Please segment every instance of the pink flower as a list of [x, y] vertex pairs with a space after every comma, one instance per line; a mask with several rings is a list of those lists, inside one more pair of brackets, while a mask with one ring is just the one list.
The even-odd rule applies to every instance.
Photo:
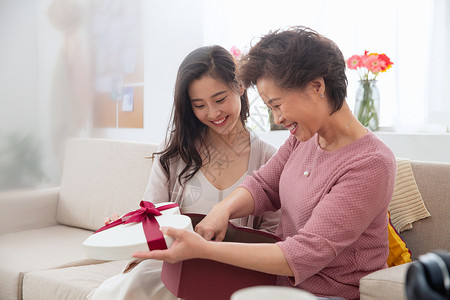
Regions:
[[354, 55], [347, 60], [347, 65], [349, 69], [351, 69], [355, 70], [359, 67], [361, 67], [361, 56], [358, 55]]
[[353, 55], [346, 61], [348, 69], [359, 70], [359, 75], [362, 80], [375, 80], [380, 72], [384, 72], [390, 68], [394, 64], [386, 54], [371, 53], [365, 49], [364, 55]]
[[242, 53], [240, 49], [235, 46], [231, 46], [233, 47], [230, 50], [231, 53], [235, 58], [239, 58], [240, 57]]
[[362, 62], [363, 66], [373, 73], [377, 73], [381, 71], [381, 70], [385, 68], [385, 62], [380, 60], [379, 59], [377, 54], [370, 54], [364, 57], [363, 56]]

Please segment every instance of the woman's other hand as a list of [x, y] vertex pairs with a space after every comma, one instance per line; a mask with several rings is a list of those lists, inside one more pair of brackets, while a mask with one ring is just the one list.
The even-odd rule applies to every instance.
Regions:
[[254, 210], [254, 203], [252, 194], [247, 189], [239, 187], [232, 192], [229, 196], [214, 206], [208, 215], [195, 227], [195, 231], [207, 240], [215, 239], [217, 241], [223, 241], [228, 227], [228, 222], [230, 218], [234, 219], [235, 218], [244, 217], [250, 215]]
[[118, 214], [114, 214], [110, 217], [112, 218], [108, 217], [106, 217], [104, 221], [104, 225], [108, 225], [110, 223], [119, 219], [119, 215]]
[[228, 227], [229, 215], [226, 210], [221, 207], [220, 203], [215, 205], [208, 215], [200, 222], [195, 226], [195, 231], [205, 239], [209, 241], [213, 239], [217, 241], [223, 241]]
[[144, 259], [152, 259], [163, 260], [171, 263], [175, 263], [184, 260], [202, 257], [208, 242], [198, 234], [194, 232], [182, 229], [177, 229], [170, 227], [161, 227], [160, 229], [163, 234], [171, 236], [174, 240], [169, 249], [163, 250], [156, 250], [134, 253], [132, 257]]

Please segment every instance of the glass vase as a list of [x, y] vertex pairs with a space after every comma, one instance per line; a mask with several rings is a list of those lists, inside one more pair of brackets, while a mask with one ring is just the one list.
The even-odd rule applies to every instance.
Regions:
[[378, 88], [376, 80], [360, 80], [358, 88], [356, 94], [354, 114], [361, 123], [372, 131], [378, 130], [379, 126], [379, 117], [380, 97]]

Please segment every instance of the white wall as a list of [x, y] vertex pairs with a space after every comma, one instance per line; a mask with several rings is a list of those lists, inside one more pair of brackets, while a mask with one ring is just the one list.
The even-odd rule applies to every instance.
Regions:
[[38, 114], [35, 113], [38, 109], [37, 87], [37, 60], [36, 37], [36, 2], [32, 0], [11, 1], [9, 0], [0, 0], [0, 105], [0, 134], [15, 132], [19, 132], [25, 134], [36, 131], [38, 120]]
[[[39, 104], [36, 111], [28, 111], [27, 114], [36, 114], [38, 117], [38, 123], [36, 129], [42, 142], [41, 147], [43, 155], [42, 160], [44, 171], [46, 178], [44, 182], [50, 185], [55, 185], [59, 183], [63, 156], [63, 150], [55, 148], [52, 136], [54, 130], [58, 128], [53, 125], [53, 108], [52, 89], [55, 79], [55, 71], [57, 59], [63, 45], [63, 38], [62, 33], [57, 30], [52, 26], [48, 17], [47, 12], [53, 0], [41, 0], [37, 1], [31, 0], [19, 0], [23, 1], [35, 3], [35, 8], [32, 27], [36, 29], [33, 39], [34, 46], [36, 49], [36, 59], [37, 69], [36, 74], [37, 92], [35, 96]], [[16, 11], [11, 14], [19, 14], [20, 12]]]
[[[39, 165], [45, 168], [44, 163], [38, 159], [39, 153], [43, 153], [41, 147], [45, 142], [39, 129], [39, 112], [40, 106], [38, 92], [37, 71], [38, 67], [37, 58], [36, 31], [36, 11], [37, 3], [32, 0], [13, 1], [9, 0], [0, 0], [0, 189], [6, 185], [27, 183], [36, 180], [33, 176], [27, 176], [40, 169]], [[16, 170], [25, 170], [20, 173]]]
[[413, 159], [414, 160], [441, 162], [445, 162], [450, 163], [450, 134], [414, 133], [405, 134], [388, 132], [376, 132], [377, 135], [382, 141], [388, 145], [397, 157]]

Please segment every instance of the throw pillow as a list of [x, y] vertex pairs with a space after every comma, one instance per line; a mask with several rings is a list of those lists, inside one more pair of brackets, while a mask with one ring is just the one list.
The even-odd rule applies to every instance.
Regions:
[[392, 225], [389, 214], [388, 212], [389, 220], [388, 232], [389, 242], [389, 253], [388, 257], [387, 262], [388, 267], [399, 265], [412, 261], [411, 258], [411, 251], [407, 248], [405, 243], [400, 236], [396, 230]]
[[426, 208], [414, 177], [413, 171], [411, 165], [411, 161], [408, 159], [397, 158], [397, 172], [394, 190], [391, 202], [389, 208], [392, 224], [397, 231], [401, 232], [412, 228], [412, 223], [419, 220], [431, 216]]

